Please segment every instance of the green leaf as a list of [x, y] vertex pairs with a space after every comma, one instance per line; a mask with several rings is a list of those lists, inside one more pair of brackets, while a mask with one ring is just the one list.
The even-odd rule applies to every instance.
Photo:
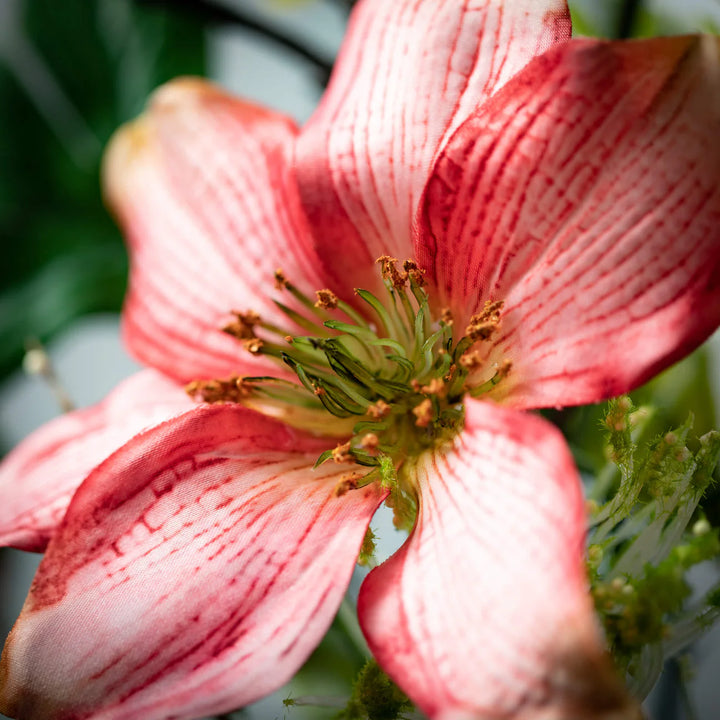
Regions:
[[124, 294], [127, 271], [127, 259], [122, 246], [110, 243], [67, 253], [50, 261], [36, 274], [23, 283], [0, 295], [0, 372], [6, 374], [21, 361], [27, 339], [34, 338], [46, 341], [75, 318], [86, 313], [117, 310]]
[[21, 360], [24, 338], [32, 334], [46, 340], [82, 313], [120, 309], [127, 265], [122, 239], [102, 204], [99, 173], [103, 149], [114, 129], [141, 111], [150, 92], [159, 84], [179, 74], [203, 74], [205, 61], [204, 30], [199, 24], [155, 8], [138, 8], [127, 0], [29, 0], [17, 3], [16, 23], [5, 35], [8, 39], [0, 49], [0, 107], [13, 109], [0, 114], [0, 136], [6, 139], [0, 146], [0, 246], [4, 250], [0, 269], [0, 340], [0, 373], [5, 374]]

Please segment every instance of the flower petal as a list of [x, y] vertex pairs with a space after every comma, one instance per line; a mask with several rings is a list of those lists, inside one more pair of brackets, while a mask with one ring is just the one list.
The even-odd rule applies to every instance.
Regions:
[[317, 277], [304, 219], [289, 168], [288, 157], [297, 130], [291, 119], [233, 98], [201, 80], [183, 79], [170, 83], [157, 92], [146, 115], [117, 133], [105, 159], [105, 191], [128, 237], [132, 260], [129, 292], [124, 311], [124, 337], [133, 353], [142, 361], [181, 381], [238, 374], [260, 375], [268, 372], [268, 362], [248, 354], [237, 340], [220, 331], [231, 320], [230, 311], [253, 309], [270, 322], [284, 318], [272, 301], [273, 273], [280, 266], [292, 281], [310, 291], [325, 286]]
[[102, 402], [93, 407], [68, 413], [44, 425], [28, 437], [7, 456], [0, 467], [0, 545], [32, 551], [43, 551], [63, 516], [73, 494], [92, 469], [139, 432], [187, 410], [194, 404], [180, 386], [154, 371], [148, 370], [137, 374], [122, 383]]
[[466, 427], [452, 447], [421, 457], [416, 469], [420, 500], [417, 524], [406, 544], [384, 564], [372, 571], [361, 588], [358, 611], [362, 628], [379, 663], [429, 718], [471, 717], [476, 720], [501, 718], [571, 720], [606, 717], [599, 711], [624, 709], [626, 700], [601, 648], [583, 567], [585, 517], [579, 477], [565, 443], [558, 432], [542, 419], [471, 399], [466, 406]]
[[402, 259], [414, 256], [411, 230], [419, 199], [436, 152], [462, 121], [534, 56], [570, 36], [570, 18], [565, 0], [469, 0], [365, 0], [356, 7], [329, 87], [319, 107], [297, 140], [298, 185], [317, 241], [322, 260], [338, 287], [349, 280], [371, 289], [378, 280], [372, 268], [375, 258], [388, 252]]
[[457, 132], [436, 164], [424, 203], [424, 249], [419, 254], [439, 288], [442, 302], [452, 305], [460, 327], [486, 299], [505, 300], [501, 331], [493, 339], [487, 360], [509, 359], [514, 364], [509, 379], [496, 387], [496, 397], [519, 407], [589, 403], [632, 389], [700, 344], [720, 323], [720, 45], [716, 38], [680, 37], [621, 43], [576, 40], [535, 60]]
[[347, 469], [332, 463], [313, 471], [311, 466], [324, 446], [321, 440], [301, 434], [245, 408], [228, 404], [200, 407], [136, 437], [93, 472], [77, 492], [41, 564], [22, 613], [7, 642], [0, 667], [0, 710], [20, 720], [46, 720], [73, 717], [167, 719], [195, 718], [244, 705], [279, 687], [294, 673], [323, 636], [343, 596], [370, 518], [383, 496], [373, 485], [339, 495], [334, 488]]

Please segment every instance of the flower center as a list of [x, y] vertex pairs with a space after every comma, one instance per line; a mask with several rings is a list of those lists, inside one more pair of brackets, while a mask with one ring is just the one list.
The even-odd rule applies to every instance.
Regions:
[[[397, 495], [393, 501], [399, 525], [413, 524], [415, 494], [411, 479], [402, 470], [407, 460], [451, 440], [462, 428], [464, 416], [462, 397], [467, 393], [477, 397], [507, 376], [511, 365], [506, 361], [495, 367], [493, 376], [480, 382], [469, 383], [481, 361], [478, 344], [489, 340], [499, 326], [502, 302], [486, 302], [483, 311], [473, 316], [462, 338], [454, 341], [452, 315], [445, 309], [437, 320], [432, 315], [422, 270], [409, 259], [399, 271], [396, 259], [385, 256], [378, 259], [386, 292], [382, 299], [361, 288], [354, 291], [367, 307], [364, 315], [328, 290], [317, 290], [315, 301], [302, 293], [278, 270], [275, 275], [276, 287], [296, 298], [302, 313], [276, 300], [276, 305], [295, 326], [294, 331], [264, 321], [256, 312], [233, 312], [234, 320], [222, 329], [245, 344], [246, 351], [267, 356], [292, 369], [300, 383], [272, 377], [241, 377], [189, 383], [188, 394], [205, 402], [238, 402], [281, 417], [284, 421], [327, 435], [339, 435], [349, 439], [319, 456], [317, 464], [327, 461], [350, 462], [367, 470], [348, 474], [337, 488], [338, 495], [377, 480]], [[297, 326], [308, 332], [298, 336]], [[328, 413], [338, 419], [329, 423]]]

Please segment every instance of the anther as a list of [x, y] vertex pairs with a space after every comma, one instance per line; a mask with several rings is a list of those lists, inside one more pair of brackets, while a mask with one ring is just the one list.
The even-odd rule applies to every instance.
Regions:
[[351, 461], [352, 457], [349, 452], [351, 446], [349, 441], [342, 444], [338, 444], [332, 451], [332, 459], [337, 463], [341, 463]]
[[445, 384], [440, 378], [433, 378], [428, 385], [425, 385], [420, 388], [420, 392], [427, 395], [434, 395], [438, 397], [443, 397], [446, 395], [447, 391]]
[[433, 416], [433, 408], [432, 401], [428, 398], [425, 399], [414, 408], [413, 408], [412, 412], [416, 417], [415, 425], [418, 427], [426, 427], [431, 423]]
[[415, 261], [409, 259], [404, 261], [403, 267], [407, 276], [419, 287], [423, 287], [425, 284], [425, 270], [419, 267]]
[[476, 319], [480, 316], [473, 316], [466, 330], [466, 335], [475, 341], [480, 340], [486, 340], [490, 338], [500, 323], [496, 320], [480, 321]]
[[348, 491], [357, 489], [359, 480], [364, 476], [360, 473], [353, 473], [341, 477], [334, 489], [335, 496], [338, 497], [345, 495]]
[[453, 319], [452, 311], [448, 308], [442, 308], [440, 317], [441, 321], [447, 325], [452, 325], [454, 320]]
[[382, 255], [376, 261], [376, 263], [380, 263], [383, 277], [389, 280], [396, 289], [401, 289], [405, 286], [407, 279], [407, 273], [400, 273], [396, 267], [397, 259], [387, 255]]
[[500, 364], [496, 373], [498, 380], [505, 378], [510, 372], [512, 368], [512, 360], [504, 359]]
[[275, 288], [279, 290], [289, 287], [289, 282], [286, 277], [282, 269], [278, 268], [274, 273], [275, 283]]
[[460, 357], [459, 362], [462, 367], [469, 371], [473, 370], [482, 365], [482, 358], [479, 352], [475, 351], [471, 352], [467, 352]]
[[454, 363], [452, 363], [449, 368], [447, 373], [444, 378], [445, 382], [450, 383], [455, 377], [457, 370], [457, 365]]
[[246, 312], [234, 311], [231, 312], [237, 319], [222, 328], [224, 332], [238, 339], [250, 339], [255, 337], [254, 327], [260, 322], [260, 316], [255, 312], [251, 310]]
[[500, 324], [500, 316], [504, 303], [503, 301], [486, 301], [482, 312], [472, 316], [469, 324], [466, 330], [466, 335], [475, 340], [488, 340]]
[[263, 341], [258, 338], [252, 338], [247, 340], [244, 344], [245, 349], [249, 352], [253, 354], [257, 354], [261, 352], [263, 347]]
[[361, 447], [367, 451], [372, 452], [376, 451], [379, 446], [380, 442], [378, 435], [374, 433], [366, 433], [362, 438], [360, 442]]
[[381, 399], [375, 403], [368, 406], [367, 412], [372, 418], [378, 420], [386, 417], [390, 414], [392, 407]]
[[316, 291], [317, 299], [315, 303], [315, 307], [326, 309], [337, 309], [339, 300], [336, 295], [328, 289], [323, 289]]
[[243, 378], [236, 376], [223, 380], [198, 380], [188, 383], [185, 387], [186, 393], [193, 399], [199, 401], [208, 403], [231, 402], [240, 402], [252, 394], [252, 387], [244, 382]]

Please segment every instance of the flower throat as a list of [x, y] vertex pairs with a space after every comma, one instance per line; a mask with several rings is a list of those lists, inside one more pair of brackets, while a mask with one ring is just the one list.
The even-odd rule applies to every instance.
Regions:
[[222, 329], [243, 343], [247, 352], [264, 355], [292, 369], [301, 384], [274, 377], [233, 377], [223, 380], [195, 381], [186, 386], [190, 396], [205, 402], [238, 402], [282, 418], [291, 424], [330, 435], [350, 437], [345, 443], [323, 453], [316, 464], [332, 459], [373, 468], [370, 472], [350, 480], [347, 489], [379, 479], [389, 484], [404, 461], [453, 438], [462, 428], [464, 416], [462, 397], [467, 393], [477, 397], [506, 377], [510, 363], [501, 364], [490, 379], [468, 388], [468, 376], [478, 365], [477, 343], [489, 340], [499, 324], [502, 302], [486, 302], [483, 311], [473, 316], [464, 336], [453, 342], [453, 318], [446, 309], [436, 321], [431, 314], [422, 270], [409, 259], [399, 271], [396, 259], [386, 256], [378, 259], [386, 292], [383, 301], [363, 288], [354, 291], [369, 309], [367, 318], [328, 290], [318, 290], [314, 300], [302, 293], [279, 270], [275, 273], [276, 287], [296, 298], [305, 312], [299, 312], [276, 300], [275, 304], [294, 325], [308, 332], [304, 336], [265, 321], [255, 312], [233, 312], [234, 320]]

